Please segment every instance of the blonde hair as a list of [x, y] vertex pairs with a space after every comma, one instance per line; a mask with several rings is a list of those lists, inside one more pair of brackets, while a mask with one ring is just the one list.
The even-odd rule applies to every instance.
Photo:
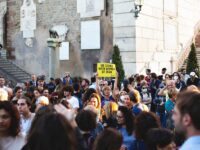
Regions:
[[117, 103], [113, 102], [108, 102], [108, 103], [104, 105], [104, 109], [106, 118], [108, 118], [112, 116], [115, 116], [118, 109], [118, 107]]

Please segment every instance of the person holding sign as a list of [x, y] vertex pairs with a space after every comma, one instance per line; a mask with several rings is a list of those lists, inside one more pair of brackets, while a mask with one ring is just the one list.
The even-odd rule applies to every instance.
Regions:
[[101, 107], [102, 107], [107, 103], [111, 101], [113, 101], [114, 103], [115, 100], [112, 95], [111, 88], [110, 86], [106, 85], [105, 84], [102, 88], [102, 93], [100, 90], [99, 81], [99, 77], [97, 73], [96, 78], [96, 89], [98, 94], [100, 95], [101, 99]]

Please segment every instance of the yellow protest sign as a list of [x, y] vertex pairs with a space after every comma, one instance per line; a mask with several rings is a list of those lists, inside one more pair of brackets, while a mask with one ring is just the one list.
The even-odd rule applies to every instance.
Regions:
[[116, 77], [116, 68], [115, 64], [107, 63], [98, 63], [97, 65], [97, 69], [98, 77]]

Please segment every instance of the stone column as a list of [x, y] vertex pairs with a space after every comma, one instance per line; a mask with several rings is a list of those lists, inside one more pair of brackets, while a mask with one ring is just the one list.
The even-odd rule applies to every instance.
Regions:
[[3, 38], [4, 32], [4, 21], [3, 23], [4, 19], [3, 21], [4, 17], [5, 13], [6, 15], [7, 9], [7, 3], [5, 0], [4, 2], [0, 2], [0, 45], [1, 43], [4, 47], [4, 43], [2, 42], [4, 42]]
[[47, 42], [49, 49], [49, 77], [60, 77], [60, 66], [59, 53], [59, 49], [61, 41], [60, 39], [54, 38], [49, 38], [47, 41]]

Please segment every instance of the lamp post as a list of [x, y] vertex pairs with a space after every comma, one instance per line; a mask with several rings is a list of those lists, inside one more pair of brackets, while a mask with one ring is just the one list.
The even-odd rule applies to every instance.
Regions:
[[135, 13], [135, 16], [136, 18], [139, 17], [138, 15], [140, 12], [142, 8], [144, 1], [145, 0], [134, 0], [134, 9], [133, 9], [129, 12]]

